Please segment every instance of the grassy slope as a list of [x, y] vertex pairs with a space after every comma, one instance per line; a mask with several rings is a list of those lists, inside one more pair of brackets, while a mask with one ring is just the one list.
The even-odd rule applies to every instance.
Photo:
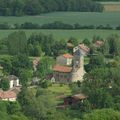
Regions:
[[80, 23], [82, 25], [100, 25], [100, 24], [104, 25], [109, 24], [113, 26], [115, 26], [119, 24], [120, 22], [119, 23], [120, 17], [120, 12], [108, 12], [98, 13], [92, 12], [94, 13], [86, 12], [53, 12], [55, 13], [51, 13], [43, 14], [39, 16], [31, 16], [15, 17], [4, 17], [0, 16], [0, 23], [6, 22], [10, 24], [18, 23], [21, 24], [19, 23], [30, 22], [34, 23], [43, 24], [48, 23], [56, 21], [63, 21], [61, 22], [72, 24], [76, 23]]
[[[83, 40], [83, 39], [87, 38], [91, 40], [95, 34], [96, 35], [103, 37], [101, 38], [105, 38], [107, 37], [111, 34], [118, 34], [119, 36], [120, 32], [120, 31], [114, 30], [22, 30], [25, 31], [27, 36], [29, 36], [33, 33], [39, 33], [41, 32], [45, 34], [53, 34], [54, 38], [57, 40], [64, 39], [66, 40], [71, 37], [71, 36], [76, 38], [80, 40], [79, 41]], [[17, 30], [0, 30], [0, 39], [6, 37], [11, 33]]]

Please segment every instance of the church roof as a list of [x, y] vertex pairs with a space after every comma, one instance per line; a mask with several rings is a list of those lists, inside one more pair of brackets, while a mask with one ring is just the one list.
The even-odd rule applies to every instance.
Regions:
[[53, 71], [61, 72], [68, 73], [72, 71], [72, 67], [63, 66], [59, 65], [55, 65], [53, 68]]

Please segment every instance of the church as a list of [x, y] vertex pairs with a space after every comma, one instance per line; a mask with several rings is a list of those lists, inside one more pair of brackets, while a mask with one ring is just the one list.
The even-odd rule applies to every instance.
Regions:
[[[89, 49], [86, 45], [82, 44], [79, 44], [78, 46], [73, 49], [73, 57], [71, 57], [72, 59], [72, 64], [68, 66], [69, 65], [62, 65], [57, 62], [57, 63], [53, 68], [53, 77], [55, 78], [55, 82], [58, 83], [68, 83], [80, 81], [81, 82], [83, 81], [83, 77], [85, 73], [84, 66], [84, 56], [85, 56], [89, 53]], [[70, 56], [70, 55], [67, 54], [67, 56]], [[68, 59], [67, 57], [65, 58]], [[65, 56], [64, 54], [63, 56]], [[57, 61], [59, 61], [58, 59]]]

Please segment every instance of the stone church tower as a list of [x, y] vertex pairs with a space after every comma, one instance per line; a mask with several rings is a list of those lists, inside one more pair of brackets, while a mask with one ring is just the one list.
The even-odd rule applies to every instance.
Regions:
[[82, 82], [83, 81], [83, 77], [85, 73], [84, 66], [84, 56], [86, 56], [87, 52], [86, 50], [89, 50], [84, 48], [87, 47], [83, 45], [85, 44], [82, 44], [74, 48], [73, 52], [73, 56], [74, 56], [72, 69], [71, 76], [71, 82], [75, 82], [80, 81]]

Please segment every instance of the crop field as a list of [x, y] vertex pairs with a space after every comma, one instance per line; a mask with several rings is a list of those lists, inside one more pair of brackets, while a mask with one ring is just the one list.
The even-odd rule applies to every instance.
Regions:
[[120, 11], [120, 2], [101, 2], [104, 6], [104, 11]]
[[[62, 40], [60, 39], [68, 40], [68, 38], [73, 37], [77, 38], [79, 41], [84, 40], [82, 39], [88, 38], [90, 40], [92, 39], [94, 35], [99, 36], [103, 38], [105, 38], [109, 36], [111, 34], [116, 34], [120, 35], [120, 30], [23, 30], [21, 31], [25, 31], [25, 32], [28, 38], [32, 33], [42, 33], [47, 35], [49, 34], [53, 34], [53, 37], [57, 40]], [[15, 31], [18, 31], [16, 30], [0, 30], [0, 39], [7, 37], [9, 34]]]
[[42, 25], [40, 24], [50, 23], [56, 21], [61, 21], [65, 23], [71, 24], [78, 23], [82, 25], [103, 25], [110, 24], [111, 26], [115, 26], [120, 24], [120, 12], [105, 12], [101, 13], [91, 12], [93, 13], [89, 12], [52, 12], [54, 13], [50, 13], [42, 14], [38, 16], [26, 16], [18, 17], [14, 17], [8, 16], [10, 17], [5, 16], [7, 17], [0, 16], [0, 23], [4, 23], [5, 22], [9, 24], [10, 25], [12, 25], [16, 23], [20, 24], [22, 23], [29, 22], [36, 23]]

